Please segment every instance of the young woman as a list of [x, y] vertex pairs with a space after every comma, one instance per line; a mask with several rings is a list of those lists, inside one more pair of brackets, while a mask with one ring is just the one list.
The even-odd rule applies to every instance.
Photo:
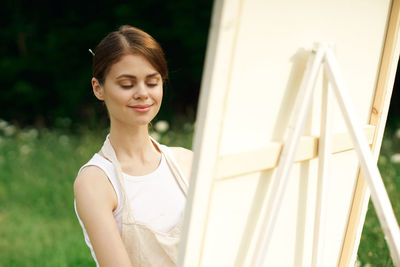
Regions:
[[110, 131], [100, 151], [94, 155], [90, 161], [81, 168], [74, 183], [75, 203], [75, 210], [84, 233], [85, 239], [98, 266], [174, 266], [176, 262], [178, 243], [186, 197], [186, 191], [191, 168], [192, 152], [183, 148], [167, 147], [158, 143], [149, 136], [148, 125], [159, 111], [163, 94], [163, 83], [168, 76], [165, 58], [160, 46], [149, 34], [130, 26], [122, 26], [119, 30], [108, 34], [99, 44], [94, 51], [92, 87], [95, 95], [98, 99], [105, 102], [110, 120]]

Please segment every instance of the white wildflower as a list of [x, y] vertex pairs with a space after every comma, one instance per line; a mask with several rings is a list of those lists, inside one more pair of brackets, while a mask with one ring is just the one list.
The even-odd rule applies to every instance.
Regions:
[[22, 145], [20, 148], [20, 154], [22, 155], [26, 155], [30, 153], [31, 151], [30, 147], [27, 145]]
[[160, 133], [162, 133], [166, 132], [169, 128], [169, 123], [167, 121], [161, 120], [157, 122], [156, 122], [154, 126], [155, 130]]
[[156, 132], [151, 132], [150, 135], [151, 137], [158, 141], [160, 140], [160, 135]]
[[9, 125], [7, 126], [3, 129], [5, 136], [10, 136], [14, 135], [14, 134], [16, 131], [16, 127], [12, 125]]
[[395, 135], [399, 140], [400, 138], [400, 128], [396, 130]]
[[400, 153], [395, 153], [397, 154], [393, 154], [391, 157], [391, 162], [394, 163], [400, 163]]
[[33, 128], [29, 130], [28, 133], [28, 134], [30, 138], [35, 139], [37, 138], [39, 133], [37, 129]]
[[26, 130], [20, 132], [20, 137], [24, 140], [33, 140], [37, 138], [39, 133], [37, 129], [33, 128], [32, 129]]
[[0, 129], [3, 129], [7, 127], [8, 125], [8, 123], [4, 120], [0, 119]]
[[68, 145], [69, 141], [69, 137], [66, 135], [61, 135], [59, 138], [59, 142], [63, 145]]

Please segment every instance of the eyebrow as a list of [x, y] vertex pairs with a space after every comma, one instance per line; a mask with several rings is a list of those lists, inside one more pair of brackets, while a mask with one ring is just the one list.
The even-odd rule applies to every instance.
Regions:
[[[128, 74], [122, 74], [118, 76], [115, 78], [117, 79], [125, 78], [136, 79], [136, 76]], [[153, 73], [146, 76], [146, 78], [151, 78], [156, 76], [160, 74], [157, 72], [155, 73]]]

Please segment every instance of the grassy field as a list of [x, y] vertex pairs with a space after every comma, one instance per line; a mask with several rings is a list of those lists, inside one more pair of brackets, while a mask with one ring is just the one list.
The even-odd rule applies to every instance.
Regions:
[[[400, 222], [400, 128], [397, 131], [387, 128], [385, 134], [382, 145], [378, 165], [388, 193], [398, 222]], [[358, 253], [358, 258], [362, 266], [369, 264], [372, 266], [394, 266], [391, 259], [387, 245], [373, 206], [371, 201], [370, 201]]]
[[[79, 134], [71, 134], [66, 130], [38, 131], [34, 129], [20, 130], [0, 122], [0, 266], [94, 266], [90, 253], [84, 242], [81, 230], [74, 213], [72, 184], [78, 170], [100, 147], [106, 135], [106, 131], [83, 131]], [[360, 266], [393, 266], [378, 222], [372, 206], [369, 208], [358, 256]], [[393, 163], [395, 151], [400, 151], [400, 137], [392, 133], [386, 133], [379, 165], [385, 180], [396, 214], [400, 214], [400, 163]], [[170, 130], [164, 133], [154, 131], [153, 133], [162, 143], [190, 148], [193, 129], [192, 124], [184, 124], [183, 128]]]
[[[95, 266], [91, 257], [89, 250], [84, 242], [82, 232], [74, 212], [73, 203], [73, 182], [80, 166], [87, 162], [93, 154], [99, 150], [108, 131], [84, 131], [80, 134], [71, 134], [66, 131], [52, 131], [31, 129], [19, 130], [12, 126], [6, 124], [0, 120], [0, 266]], [[153, 131], [153, 135], [160, 139], [163, 143], [190, 148], [193, 129], [192, 124], [184, 124], [183, 129], [169, 131], [165, 133]]]

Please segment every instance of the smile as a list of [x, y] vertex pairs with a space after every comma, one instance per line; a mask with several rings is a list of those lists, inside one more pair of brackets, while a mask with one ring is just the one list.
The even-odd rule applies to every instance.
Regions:
[[151, 106], [153, 105], [135, 105], [133, 106], [127, 106], [130, 108], [136, 111], [137, 112], [144, 113], [149, 111]]

